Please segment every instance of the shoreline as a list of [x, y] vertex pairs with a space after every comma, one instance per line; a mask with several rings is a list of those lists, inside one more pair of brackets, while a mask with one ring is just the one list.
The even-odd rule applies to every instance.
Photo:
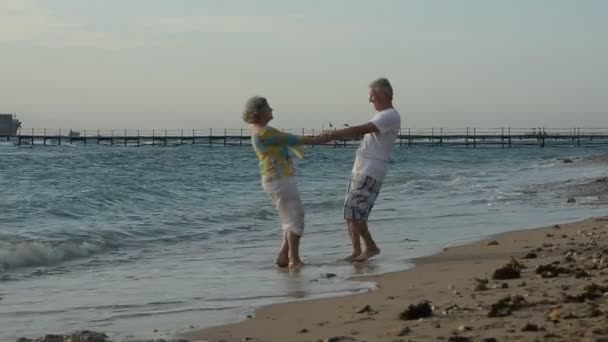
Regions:
[[[573, 303], [559, 299], [567, 292], [584, 291], [583, 286], [608, 282], [608, 272], [604, 273], [604, 265], [608, 269], [608, 253], [604, 262], [602, 251], [608, 252], [608, 245], [599, 240], [600, 236], [608, 234], [608, 217], [596, 217], [572, 223], [505, 232], [472, 242], [445, 248], [441, 252], [413, 260], [414, 268], [383, 274], [350, 278], [349, 281], [375, 282], [376, 290], [343, 296], [275, 304], [258, 308], [252, 318], [238, 322], [182, 333], [180, 337], [198, 341], [336, 341], [453, 341], [534, 340], [542, 338], [558, 341], [575, 341], [608, 335], [608, 331], [592, 331], [588, 324], [603, 318], [608, 311], [606, 300], [596, 299], [598, 303]], [[400, 314], [411, 305], [429, 300], [433, 315], [419, 320], [399, 320]], [[509, 296], [519, 296], [525, 303], [514, 303], [510, 313], [502, 318], [487, 317], [493, 305], [512, 305], [507, 302], [500, 304], [500, 300]], [[492, 279], [493, 272], [509, 262], [514, 257], [521, 277], [513, 280]], [[554, 275], [535, 274], [535, 267], [556, 261], [563, 265], [562, 274]], [[597, 263], [590, 265], [574, 262], [569, 264], [570, 270], [562, 259], [566, 250], [577, 250], [572, 252]], [[561, 312], [564, 307], [571, 319], [564, 325], [547, 320], [547, 312]], [[600, 315], [585, 316], [571, 313], [582, 308], [569, 308], [573, 306], [593, 304]]]

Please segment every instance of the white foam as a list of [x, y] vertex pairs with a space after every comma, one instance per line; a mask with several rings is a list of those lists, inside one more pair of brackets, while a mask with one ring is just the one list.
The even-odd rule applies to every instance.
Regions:
[[19, 242], [13, 243], [0, 241], [0, 271], [25, 267], [46, 266], [54, 265], [64, 261], [87, 257], [100, 252], [103, 247], [85, 242], [80, 243], [66, 242], [57, 243], [36, 241], [28, 242]]

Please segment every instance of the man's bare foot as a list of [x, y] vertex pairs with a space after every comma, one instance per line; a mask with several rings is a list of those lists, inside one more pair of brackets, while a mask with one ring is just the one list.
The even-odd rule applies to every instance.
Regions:
[[287, 253], [280, 253], [277, 257], [275, 261], [275, 263], [278, 267], [283, 268], [285, 268], [289, 266], [289, 258]]
[[353, 253], [349, 256], [343, 259], [343, 261], [352, 262], [358, 257], [362, 254], [361, 253], [360, 251], [353, 251]]
[[374, 249], [372, 250], [368, 250], [364, 251], [361, 255], [353, 259], [354, 262], [362, 262], [368, 260], [373, 257], [381, 253], [380, 249]]
[[292, 262], [289, 263], [289, 268], [293, 270], [297, 270], [301, 269], [304, 265], [304, 263], [300, 260]]

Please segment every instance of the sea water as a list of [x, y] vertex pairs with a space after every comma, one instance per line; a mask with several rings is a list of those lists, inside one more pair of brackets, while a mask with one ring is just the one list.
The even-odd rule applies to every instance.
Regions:
[[588, 155], [608, 152], [607, 148], [502, 148], [397, 147], [369, 226], [383, 253], [373, 261], [355, 266], [338, 260], [351, 253], [342, 213], [343, 200], [355, 152], [352, 148], [308, 147], [305, 160], [296, 161], [297, 178], [306, 212], [306, 228], [300, 251], [307, 265], [300, 273], [278, 271], [272, 264], [282, 236], [276, 213], [260, 186], [257, 161], [250, 147], [167, 146], [121, 147], [98, 146], [18, 147], [4, 143], [0, 148], [0, 341], [10, 341], [20, 336], [34, 336], [85, 329], [106, 331], [119, 338], [156, 336], [243, 319], [258, 306], [277, 302], [340, 295], [373, 289], [374, 284], [346, 280], [354, 276], [395, 271], [411, 267], [412, 259], [439, 251], [442, 247], [478, 239], [495, 233], [570, 221], [608, 213], [605, 207], [585, 204], [593, 198], [578, 198], [582, 204], [566, 204], [565, 198], [544, 185], [607, 175], [606, 165], [587, 163], [562, 163], [561, 158], [583, 158]]

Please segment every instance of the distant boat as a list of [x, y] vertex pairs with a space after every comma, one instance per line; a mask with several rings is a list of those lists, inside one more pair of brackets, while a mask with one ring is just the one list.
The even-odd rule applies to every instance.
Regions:
[[0, 114], [0, 135], [9, 136], [18, 134], [16, 133], [21, 127], [21, 121], [17, 119], [14, 114]]

